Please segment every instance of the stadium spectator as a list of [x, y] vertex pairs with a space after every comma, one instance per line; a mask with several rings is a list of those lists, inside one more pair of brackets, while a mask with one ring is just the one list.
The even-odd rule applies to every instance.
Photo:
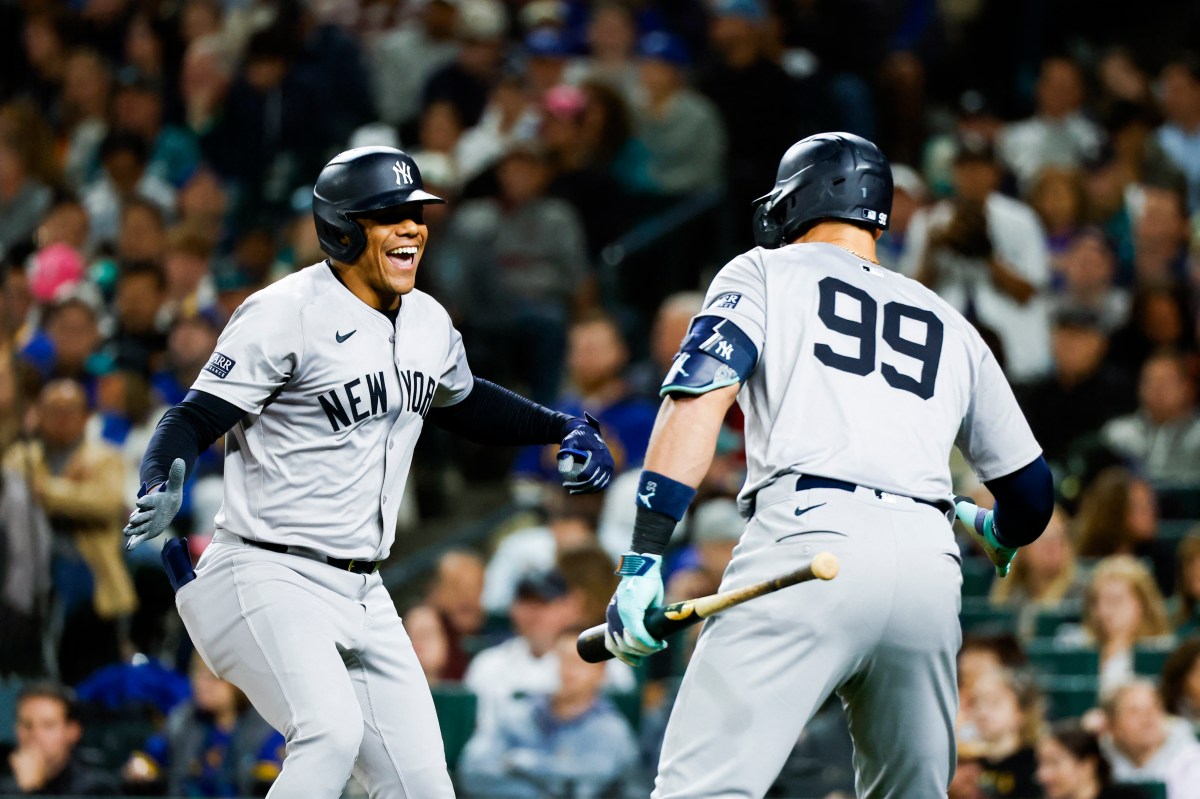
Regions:
[[675, 565], [666, 585], [666, 602], [672, 602], [717, 592], [736, 545], [746, 525], [745, 520], [738, 511], [735, 500], [725, 498], [714, 498], [697, 506], [692, 514], [690, 528], [690, 545], [685, 551], [678, 553]]
[[1102, 328], [1110, 335], [1126, 323], [1130, 314], [1131, 299], [1128, 291], [1115, 285], [1117, 265], [1115, 253], [1104, 234], [1096, 228], [1088, 228], [1081, 231], [1071, 239], [1058, 261], [1060, 286], [1055, 298], [1056, 312], [1080, 309], [1098, 316]]
[[1042, 697], [1031, 675], [1002, 669], [993, 669], [976, 679], [972, 687], [971, 720], [978, 735], [976, 744], [979, 748], [981, 771], [979, 782], [989, 797], [1030, 797], [1038, 794], [1034, 777], [1037, 766], [1034, 748], [1044, 723]]
[[545, 571], [554, 567], [559, 554], [593, 544], [596, 538], [592, 516], [583, 507], [546, 492], [545, 510], [546, 518], [544, 525], [537, 525], [511, 532], [500, 541], [488, 561], [484, 581], [482, 600], [485, 610], [491, 613], [503, 613], [511, 604], [521, 581], [526, 575]]
[[429, 76], [453, 60], [460, 47], [456, 34], [460, 25], [459, 11], [462, 4], [459, 0], [430, 0], [421, 6], [413, 23], [374, 35], [368, 40], [375, 104], [381, 120], [391, 125], [407, 130], [414, 122], [420, 109], [421, 92]]
[[1086, 210], [1086, 193], [1082, 173], [1072, 168], [1050, 166], [1039, 171], [1028, 191], [1026, 199], [1038, 216], [1045, 231], [1048, 251], [1055, 276], [1063, 270], [1062, 261], [1087, 217]]
[[80, 253], [84, 252], [88, 241], [89, 223], [87, 212], [76, 198], [66, 197], [57, 201], [47, 212], [38, 228], [36, 238], [38, 246], [43, 248], [56, 244], [65, 244]]
[[566, 71], [573, 54], [572, 44], [565, 33], [552, 25], [533, 29], [524, 39], [523, 47], [526, 60], [524, 78], [526, 91], [533, 102], [541, 102], [546, 92], [565, 81]]
[[588, 54], [569, 66], [566, 75], [566, 82], [576, 85], [589, 81], [599, 82], [618, 92], [626, 102], [632, 102], [637, 91], [639, 78], [634, 56], [637, 40], [637, 24], [628, 5], [617, 0], [603, 0], [593, 4], [585, 32]]
[[[478, 725], [481, 730], [497, 722], [505, 704], [518, 694], [552, 694], [557, 686], [559, 665], [555, 642], [563, 632], [579, 624], [581, 609], [578, 596], [572, 595], [561, 572], [553, 569], [522, 577], [509, 611], [515, 636], [476, 655], [467, 670], [463, 683], [478, 696]], [[609, 660], [605, 668], [605, 685], [618, 690], [631, 690], [634, 685], [633, 672], [617, 660]]]
[[43, 322], [43, 329], [23, 348], [22, 358], [34, 368], [42, 382], [55, 378], [72, 378], [89, 386], [97, 369], [96, 351], [101, 341], [97, 315], [94, 309], [82, 299], [68, 297], [47, 309]]
[[546, 154], [534, 144], [515, 146], [497, 166], [500, 195], [495, 199], [479, 199], [461, 203], [443, 241], [445, 263], [455, 262], [463, 296], [461, 325], [476, 364], [486, 364], [491, 374], [515, 373], [534, 399], [548, 404], [558, 393], [569, 311], [588, 293], [589, 274], [583, 229], [577, 213], [568, 203], [545, 194], [551, 177]]
[[427, 605], [416, 605], [402, 615], [405, 630], [409, 637], [416, 655], [427, 680], [431, 686], [441, 683], [445, 678], [446, 669], [449, 662], [449, 640], [437, 611]]
[[1157, 503], [1153, 488], [1143, 479], [1121, 467], [1109, 467], [1098, 474], [1084, 490], [1076, 518], [1075, 540], [1078, 554], [1086, 558], [1099, 558], [1117, 554], [1124, 554], [1146, 559], [1153, 564], [1156, 581], [1165, 595], [1173, 590], [1174, 576], [1171, 565], [1173, 559], [1172, 544], [1159, 540]]
[[231, 684], [216, 677], [196, 654], [190, 666], [191, 699], [175, 707], [166, 720], [163, 730], [130, 756], [121, 771], [126, 787], [141, 795], [155, 789], [169, 796], [207, 797], [263, 796], [281, 767], [285, 742], [283, 736], [271, 728], [253, 708], [243, 693]]
[[140, 137], [147, 143], [148, 153], [147, 172], [175, 187], [182, 186], [191, 176], [199, 164], [199, 152], [196, 141], [190, 131], [164, 121], [164, 101], [160, 76], [147, 74], [136, 67], [126, 67], [117, 76], [117, 89], [113, 98], [113, 129], [130, 132]]
[[57, 106], [64, 77], [63, 59], [66, 53], [68, 31], [65, 16], [51, 8], [43, 8], [29, 14], [25, 19], [21, 37], [24, 53], [24, 64], [29, 70], [16, 79], [19, 94], [34, 102], [43, 112], [52, 111]]
[[1047, 166], [1078, 166], [1099, 150], [1103, 134], [1099, 127], [1083, 113], [1085, 81], [1081, 67], [1069, 58], [1055, 56], [1043, 60], [1035, 91], [1037, 108], [1033, 117], [1007, 125], [1000, 138], [999, 149], [1003, 160], [1015, 174], [1023, 186], [1030, 187], [1038, 180], [1039, 173]]
[[115, 245], [115, 255], [120, 262], [125, 263], [140, 261], [159, 263], [163, 257], [166, 245], [167, 233], [162, 212], [154, 203], [138, 198], [132, 198], [123, 205], [120, 214], [119, 228]]
[[82, 189], [81, 198], [89, 216], [91, 245], [97, 247], [113, 244], [118, 236], [121, 210], [128, 200], [140, 197], [153, 203], [168, 217], [173, 215], [175, 203], [175, 191], [168, 183], [147, 171], [148, 151], [145, 142], [135, 134], [114, 131], [106, 136], [100, 148], [101, 173], [95, 179]]
[[120, 796], [119, 786], [116, 780], [104, 772], [83, 764], [74, 754], [83, 732], [75, 696], [68, 687], [48, 682], [33, 682], [22, 687], [17, 696], [15, 712], [15, 731], [16, 747], [7, 759], [8, 774], [0, 776], [0, 793], [7, 794], [81, 797], [86, 796]]
[[1160, 680], [1160, 691], [1165, 711], [1172, 716], [1181, 718], [1188, 722], [1196, 733], [1200, 736], [1200, 636], [1193, 636], [1180, 644], [1168, 657], [1163, 667]]
[[954, 197], [914, 214], [901, 271], [929, 286], [976, 324], [994, 331], [1003, 348], [1008, 376], [1014, 383], [1027, 383], [1044, 375], [1051, 367], [1048, 308], [1045, 299], [1038, 295], [1049, 285], [1050, 273], [1043, 230], [1032, 208], [998, 192], [1001, 172], [990, 143], [977, 138], [961, 139], [953, 164]]
[[0, 258], [9, 252], [31, 247], [34, 233], [53, 199], [52, 190], [30, 173], [27, 155], [22, 152], [14, 136], [7, 133], [0, 133]]
[[438, 613], [448, 642], [448, 660], [443, 673], [444, 678], [451, 681], [462, 680], [466, 672], [469, 657], [464, 648], [464, 638], [477, 634], [483, 626], [485, 618], [482, 602], [485, 571], [485, 561], [475, 552], [461, 549], [452, 549], [443, 554], [437, 562], [434, 581], [427, 594], [426, 603]]
[[1194, 380], [1185, 357], [1176, 352], [1165, 351], [1150, 357], [1143, 365], [1138, 386], [1139, 406], [1135, 413], [1110, 420], [1101, 430], [1101, 437], [1108, 446], [1132, 463], [1152, 481], [1200, 482], [1200, 416], [1196, 412]]
[[910, 224], [913, 217], [928, 201], [928, 189], [922, 176], [913, 168], [904, 164], [892, 163], [892, 170], [894, 187], [892, 209], [887, 230], [879, 240], [878, 247], [881, 262], [890, 269], [899, 270], [907, 243], [907, 238]]
[[[35, 676], [43, 670], [43, 642], [49, 595], [50, 556], [52, 543], [50, 527], [28, 484], [17, 472], [2, 467], [0, 471], [0, 675]], [[10, 368], [0, 363], [0, 414], [9, 414], [5, 421], [18, 422], [11, 400], [15, 389]]]
[[586, 543], [561, 552], [557, 556], [556, 565], [568, 587], [569, 592], [576, 598], [580, 611], [580, 623], [587, 627], [604, 623], [607, 606], [619, 580], [615, 574], [617, 563], [592, 539]]
[[1055, 369], [1052, 375], [1029, 385], [1017, 393], [1023, 409], [1048, 461], [1061, 463], [1069, 456], [1072, 446], [1086, 435], [1094, 435], [1106, 421], [1131, 410], [1135, 405], [1129, 379], [1106, 359], [1109, 343], [1100, 315], [1087, 309], [1067, 307], [1059, 310], [1055, 315], [1051, 341]]
[[112, 362], [119, 367], [133, 369], [145, 374], [154, 373], [162, 364], [162, 359], [167, 347], [167, 338], [161, 314], [166, 298], [166, 281], [159, 266], [153, 262], [135, 261], [123, 265], [118, 276], [114, 301], [116, 316], [116, 328], [105, 348]]
[[1098, 648], [1100, 660], [1099, 684], [1101, 698], [1109, 696], [1133, 676], [1133, 647], [1140, 643], [1164, 643], [1170, 640], [1170, 628], [1164, 602], [1149, 571], [1141, 562], [1128, 555], [1116, 555], [1102, 560], [1096, 565], [1088, 588], [1084, 610], [1083, 630], [1085, 637], [1078, 643], [1090, 643]]
[[1175, 592], [1169, 600], [1169, 608], [1172, 623], [1180, 634], [1189, 634], [1200, 631], [1200, 532], [1194, 528], [1179, 544], [1175, 552], [1176, 570]]
[[1182, 193], [1169, 188], [1144, 187], [1133, 222], [1134, 259], [1133, 270], [1137, 284], [1170, 284], [1184, 281], [1187, 269], [1187, 251], [1190, 235], [1186, 199]]
[[656, 312], [650, 332], [647, 359], [634, 365], [629, 371], [629, 382], [637, 393], [655, 403], [659, 402], [659, 389], [689, 328], [691, 319], [703, 309], [704, 296], [701, 292], [688, 291], [672, 294], [664, 299]]
[[[191, 38], [184, 54], [180, 78], [180, 103], [183, 108], [183, 122], [199, 146], [215, 124], [223, 109], [223, 104], [234, 79], [234, 54], [232, 45], [216, 31]], [[203, 6], [206, 0], [191, 3], [184, 9]]]
[[66, 184], [74, 190], [79, 190], [98, 175], [100, 147], [109, 130], [108, 112], [110, 104], [113, 79], [111, 67], [97, 51], [86, 48], [79, 48], [72, 51], [65, 59], [61, 125], [66, 138], [66, 151], [64, 157], [64, 176]]
[[1166, 349], [1173, 349], [1188, 353], [1195, 351], [1193, 316], [1188, 307], [1188, 298], [1185, 292], [1168, 283], [1153, 283], [1138, 287], [1132, 301], [1128, 323], [1113, 334], [1109, 359], [1115, 367], [1131, 375], [1140, 373], [1142, 365], [1155, 352]]
[[1200, 63], [1193, 52], [1184, 57], [1173, 58], [1166, 63], [1160, 74], [1163, 110], [1166, 120], [1157, 132], [1158, 142], [1185, 175], [1188, 183], [1189, 205], [1192, 211], [1200, 210]]
[[974, 748], [978, 742], [979, 733], [975, 726], [972, 715], [973, 707], [974, 686], [985, 675], [998, 670], [1023, 668], [1026, 664], [1025, 656], [1017, 639], [1009, 633], [994, 635], [965, 635], [957, 657], [956, 671], [960, 698], [959, 713], [956, 725], [956, 738]]
[[1046, 799], [1140, 799], [1143, 795], [1139, 789], [1113, 784], [1112, 767], [1100, 744], [1100, 739], [1092, 732], [1085, 729], [1075, 720], [1068, 720], [1057, 724], [1041, 738], [1037, 748], [1038, 764], [1036, 777]]
[[636, 745], [627, 721], [600, 692], [607, 676], [604, 665], [583, 662], [575, 653], [575, 638], [582, 629], [571, 627], [557, 634], [553, 643], [553, 659], [558, 671], [557, 685], [550, 692], [505, 700], [497, 710], [496, 723], [479, 727], [463, 752], [459, 775], [467, 795], [511, 799], [535, 799], [546, 796], [598, 797], [611, 795], [621, 778], [636, 763]]
[[717, 187], [724, 173], [725, 133], [719, 113], [710, 101], [687, 84], [686, 71], [692, 61], [683, 41], [673, 34], [657, 31], [643, 35], [638, 47], [640, 92], [636, 106], [638, 135], [649, 152], [650, 177], [658, 193], [671, 196], [683, 195]]
[[422, 89], [421, 104], [423, 109], [438, 101], [448, 101], [456, 108], [465, 127], [471, 128], [481, 120], [491, 92], [500, 76], [502, 59], [504, 54], [504, 36], [508, 22], [504, 5], [496, 0], [464, 0], [458, 11], [458, 35], [462, 42], [455, 59], [431, 74]]
[[1181, 719], [1167, 717], [1161, 699], [1153, 683], [1147, 680], [1137, 680], [1120, 686], [1104, 704], [1109, 734], [1101, 742], [1112, 764], [1114, 780], [1118, 782], [1160, 782], [1166, 784], [1166, 799], [1192, 799], [1200, 786], [1200, 745], [1193, 736], [1190, 725]]
[[185, 223], [174, 227], [167, 233], [165, 248], [162, 262], [165, 281], [166, 300], [164, 304], [165, 313], [173, 319], [185, 318], [195, 315], [214, 301], [215, 293], [210, 266], [212, 244], [198, 231]]
[[[124, 469], [119, 452], [104, 442], [85, 440], [89, 412], [86, 397], [80, 384], [62, 379], [50, 382], [42, 391], [37, 406], [37, 438], [11, 446], [4, 459], [8, 468], [26, 477], [39, 505], [47, 515], [57, 537], [72, 550], [67, 554], [57, 553], [55, 586], [69, 620], [62, 640], [64, 656], [70, 656], [62, 669], [64, 676], [83, 676], [116, 656], [125, 636], [119, 624], [137, 609], [138, 600], [122, 555], [120, 527], [125, 509], [123, 490]], [[73, 600], [94, 610], [94, 616], [73, 604]], [[80, 596], [81, 587], [90, 585], [90, 596]]]

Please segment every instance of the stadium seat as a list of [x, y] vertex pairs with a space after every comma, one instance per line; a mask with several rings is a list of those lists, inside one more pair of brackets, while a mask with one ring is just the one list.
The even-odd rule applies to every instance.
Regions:
[[1051, 722], [1069, 718], [1077, 718], [1098, 705], [1098, 678], [1083, 676], [1040, 675], [1038, 681], [1046, 699], [1046, 716]]
[[1200, 531], [1200, 519], [1188, 518], [1190, 519], [1173, 519], [1160, 521], [1158, 527], [1158, 537], [1164, 540], [1176, 542], [1180, 541], [1194, 530]]
[[965, 558], [962, 564], [962, 594], [963, 598], [974, 597], [987, 597], [991, 587], [995, 572], [994, 567], [989, 560], [979, 558]]
[[1135, 645], [1134, 652], [1134, 671], [1140, 676], [1156, 678], [1161, 674], [1163, 666], [1172, 649], [1170, 645], [1156, 644]]
[[1195, 519], [1200, 518], [1200, 489], [1192, 485], [1165, 485], [1159, 484], [1156, 488], [1160, 518], [1165, 519]]
[[610, 700], [619, 712], [626, 717], [636, 736], [640, 729], [642, 706], [642, 697], [639, 691], [612, 691], [605, 694], [606, 698]]
[[1013, 608], [992, 606], [983, 598], [964, 598], [960, 618], [964, 633], [990, 634], [999, 633], [1015, 633], [1017, 625], [1017, 611]]
[[21, 681], [9, 678], [11, 679], [0, 679], [0, 746], [9, 745], [15, 743], [15, 735], [14, 726], [17, 695], [21, 687]]
[[452, 771], [456, 768], [459, 757], [474, 731], [477, 713], [477, 698], [474, 693], [464, 687], [447, 685], [434, 687], [432, 693], [442, 735], [448, 769]]
[[1084, 676], [1095, 678], [1099, 672], [1099, 654], [1095, 648], [1061, 644], [1050, 638], [1034, 638], [1026, 645], [1026, 653], [1031, 665], [1042, 674], [1056, 676]]
[[1135, 783], [1119, 783], [1123, 787], [1135, 788], [1143, 799], [1168, 799], [1167, 787], [1165, 783], [1157, 782], [1137, 782]]
[[1065, 604], [1057, 608], [1038, 610], [1035, 617], [1034, 630], [1034, 636], [1041, 638], [1053, 638], [1059, 631], [1060, 627], [1066, 624], [1077, 624], [1081, 621], [1082, 613], [1079, 603]]

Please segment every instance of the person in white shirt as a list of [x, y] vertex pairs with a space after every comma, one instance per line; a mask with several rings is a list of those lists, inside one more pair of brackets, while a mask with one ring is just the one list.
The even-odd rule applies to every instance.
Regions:
[[1148, 679], [1129, 682], [1115, 691], [1104, 707], [1109, 730], [1101, 744], [1112, 764], [1114, 780], [1118, 782], [1160, 782], [1166, 784], [1166, 799], [1197, 799], [1200, 795], [1200, 746], [1186, 721], [1166, 715], [1156, 687]]

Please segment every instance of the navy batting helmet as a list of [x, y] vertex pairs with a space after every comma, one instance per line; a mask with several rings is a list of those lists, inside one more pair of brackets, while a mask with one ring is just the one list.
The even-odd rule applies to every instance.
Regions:
[[777, 171], [776, 183], [771, 193], [755, 201], [754, 232], [756, 244], [766, 248], [777, 248], [798, 235], [805, 226], [823, 219], [836, 219], [882, 229], [887, 229], [892, 202], [893, 182], [889, 161], [872, 142], [852, 134], [839, 132], [813, 135], [797, 142], [784, 154]]
[[348, 150], [333, 158], [322, 170], [314, 186], [313, 199], [313, 212], [319, 241], [323, 250], [334, 259], [344, 263], [351, 263], [360, 256], [366, 244], [366, 238], [355, 218], [376, 211], [409, 203], [444, 203], [443, 199], [424, 191], [423, 182], [415, 161], [405, 152], [391, 147], [373, 146]]

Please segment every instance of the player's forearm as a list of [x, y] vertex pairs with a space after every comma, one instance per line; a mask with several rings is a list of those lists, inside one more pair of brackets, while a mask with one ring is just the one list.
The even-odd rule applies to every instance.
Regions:
[[735, 384], [697, 396], [664, 399], [659, 411], [648, 447], [644, 465], [646, 469], [666, 476], [694, 488], [701, 483], [711, 464], [722, 422], [741, 385]]
[[175, 459], [184, 459], [188, 475], [198, 455], [240, 420], [246, 412], [228, 402], [205, 392], [191, 390], [182, 402], [167, 411], [159, 423], [144, 454], [140, 472], [143, 487], [149, 488], [164, 482]]
[[736, 396], [739, 383], [699, 395], [677, 399], [669, 396], [663, 401], [651, 437], [636, 499], [637, 510], [630, 549], [637, 553], [661, 555], [665, 550], [675, 526], [682, 517], [711, 464], [718, 434], [726, 412]]
[[1043, 457], [1039, 456], [1035, 461], [1008, 475], [984, 482], [995, 498], [994, 508], [995, 534], [997, 541], [1004, 546], [1015, 548], [1029, 544], [1041, 534], [1049, 522], [1054, 509], [1054, 492], [1052, 475]]
[[431, 409], [428, 414], [428, 421], [448, 431], [479, 444], [505, 446], [535, 445], [557, 443], [563, 438], [565, 426], [573, 417], [545, 407], [485, 379], [475, 377], [472, 389], [463, 400], [453, 405]]

